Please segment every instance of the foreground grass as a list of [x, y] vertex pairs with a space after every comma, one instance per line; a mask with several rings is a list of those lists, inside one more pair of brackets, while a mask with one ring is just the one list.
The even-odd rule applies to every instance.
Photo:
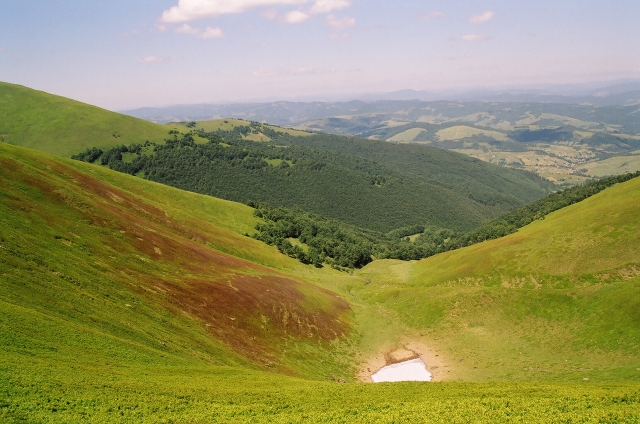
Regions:
[[312, 382], [238, 368], [222, 367], [138, 367], [116, 366], [110, 368], [52, 364], [37, 361], [7, 362], [5, 357], [0, 364], [0, 421], [9, 423], [18, 422], [66, 423], [85, 422], [196, 423], [203, 422], [379, 422], [383, 423], [400, 422], [569, 422], [591, 423], [637, 422], [640, 418], [640, 386], [631, 384], [594, 384], [588, 381], [577, 384], [489, 383], [433, 383], [347, 384]]

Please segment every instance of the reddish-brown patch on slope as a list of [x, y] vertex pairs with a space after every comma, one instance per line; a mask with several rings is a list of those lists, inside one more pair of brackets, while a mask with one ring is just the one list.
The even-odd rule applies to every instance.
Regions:
[[[301, 283], [285, 277], [269, 275], [238, 275], [224, 280], [191, 280], [179, 285], [163, 282], [158, 285], [169, 295], [175, 305], [201, 320], [212, 335], [230, 346], [237, 352], [259, 363], [266, 364], [275, 364], [285, 342], [290, 338], [317, 343], [326, 343], [349, 334], [349, 326], [347, 316], [349, 305], [329, 291], [311, 286], [311, 294], [305, 295], [299, 289]], [[307, 296], [312, 296], [316, 302], [320, 298], [326, 306], [310, 308]]]
[[[211, 335], [229, 345], [237, 352], [260, 363], [276, 363], [284, 341], [292, 339], [323, 344], [349, 333], [348, 313], [350, 305], [331, 292], [291, 278], [282, 273], [218, 251], [195, 240], [209, 239], [209, 234], [196, 234], [187, 230], [178, 222], [169, 218], [163, 211], [140, 198], [59, 162], [49, 161], [43, 164], [53, 172], [43, 171], [20, 175], [22, 182], [40, 190], [48, 198], [83, 217], [94, 225], [119, 231], [130, 247], [160, 263], [175, 265], [165, 279], [145, 273], [143, 268], [125, 270], [120, 263], [113, 263], [114, 267], [137, 277], [140, 285], [139, 292], [143, 295], [148, 295], [146, 287], [152, 292], [162, 291], [170, 309], [177, 313], [186, 312], [203, 323]], [[66, 180], [63, 188], [60, 174]]]

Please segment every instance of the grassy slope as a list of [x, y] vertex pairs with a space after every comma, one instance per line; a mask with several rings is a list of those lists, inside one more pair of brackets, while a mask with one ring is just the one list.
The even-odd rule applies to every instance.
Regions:
[[455, 367], [449, 371], [450, 377], [468, 380], [559, 380], [578, 381], [584, 378], [601, 381], [622, 379], [640, 381], [640, 265], [637, 253], [640, 249], [640, 180], [636, 179], [615, 186], [593, 197], [549, 215], [545, 220], [535, 222], [510, 236], [429, 258], [413, 265], [392, 261], [376, 262], [362, 270], [362, 275], [371, 279], [372, 283], [359, 289], [356, 295], [364, 301], [395, 313], [403, 323], [423, 333]]
[[[1, 285], [3, 320], [2, 346], [17, 355], [32, 347], [62, 359], [143, 363], [186, 361], [216, 364], [242, 364], [312, 377], [299, 351], [306, 351], [331, 363], [329, 343], [349, 333], [348, 305], [328, 292], [248, 259], [282, 267], [293, 262], [258, 242], [237, 234], [233, 229], [250, 231], [254, 220], [248, 207], [202, 196], [179, 192], [160, 185], [129, 178], [92, 166], [71, 161], [59, 162], [13, 146], [0, 145], [2, 154], [0, 258], [3, 277]], [[72, 327], [74, 337], [58, 338]], [[282, 343], [288, 346], [289, 353], [282, 352]], [[116, 184], [105, 183], [111, 178]]]
[[144, 142], [146, 140], [161, 142], [168, 136], [166, 127], [64, 98], [17, 85], [0, 82], [0, 134], [5, 136], [5, 142], [16, 145], [33, 148], [60, 156], [70, 156], [91, 147], [109, 148], [118, 145]]
[[[205, 121], [197, 121], [195, 129], [202, 129], [206, 132], [214, 132], [218, 130], [227, 131], [231, 131], [237, 127], [250, 125], [250, 122], [242, 119], [216, 119]], [[295, 136], [309, 136], [311, 133], [304, 131], [264, 124], [264, 126], [275, 131], [282, 132]], [[166, 123], [165, 126], [169, 128], [175, 128], [182, 132], [188, 132], [190, 128], [186, 126], [187, 122]], [[257, 141], [268, 141], [271, 139], [264, 135], [250, 134], [246, 139]]]
[[[265, 369], [326, 380], [329, 374], [350, 377], [348, 354], [359, 346], [375, 345], [382, 326], [392, 317], [392, 308], [363, 301], [357, 295], [363, 277], [306, 267], [239, 233], [249, 231], [255, 222], [249, 207], [180, 191], [82, 163], [55, 159], [29, 150], [0, 144], [0, 392], [0, 422], [107, 422], [310, 421], [395, 422], [428, 419], [432, 421], [590, 419], [595, 421], [638, 420], [640, 393], [636, 385], [427, 384], [361, 385], [299, 380], [261, 371]], [[339, 299], [303, 281], [307, 280], [335, 290], [351, 300], [355, 320], [351, 338], [328, 347], [321, 339], [330, 330], [340, 330], [349, 319]], [[258, 310], [267, 318], [270, 334], [266, 335], [263, 320], [253, 321], [249, 310]], [[399, 264], [394, 270], [396, 276], [411, 270], [412, 264]], [[389, 322], [386, 329], [407, 330], [407, 323]], [[313, 320], [302, 335], [295, 329]], [[395, 277], [377, 274], [392, 284]]]

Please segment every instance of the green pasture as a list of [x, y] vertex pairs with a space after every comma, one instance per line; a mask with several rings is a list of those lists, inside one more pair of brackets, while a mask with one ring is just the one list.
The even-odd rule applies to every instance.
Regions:
[[162, 143], [168, 136], [166, 128], [160, 125], [113, 112], [72, 100], [8, 83], [0, 82], [0, 135], [5, 143], [26, 147], [54, 154], [67, 157], [92, 147], [107, 149], [115, 146], [142, 143], [146, 140]]

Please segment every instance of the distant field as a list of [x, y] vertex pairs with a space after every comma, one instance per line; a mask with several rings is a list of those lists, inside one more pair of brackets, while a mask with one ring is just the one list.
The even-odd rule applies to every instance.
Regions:
[[414, 141], [417, 136], [426, 130], [419, 128], [414, 128], [402, 132], [388, 139], [388, 141], [397, 142], [409, 142]]
[[588, 174], [596, 176], [602, 176], [619, 174], [627, 172], [632, 172], [640, 168], [640, 154], [634, 154], [636, 155], [620, 156], [606, 159], [586, 166]]
[[507, 141], [510, 139], [504, 134], [499, 132], [475, 128], [467, 126], [455, 126], [440, 130], [436, 133], [439, 141], [443, 141], [458, 140], [476, 135], [484, 135], [500, 141]]
[[[206, 132], [214, 132], [218, 130], [227, 131], [231, 131], [235, 128], [250, 125], [249, 121], [238, 119], [215, 119], [217, 120], [201, 121], [197, 121], [196, 124], [195, 129], [202, 129]], [[264, 124], [264, 127], [295, 136], [307, 136], [312, 134], [307, 132], [293, 129]], [[253, 141], [269, 141], [272, 139], [262, 133], [256, 134], [252, 133], [242, 138]], [[176, 128], [183, 132], [187, 131], [192, 128], [187, 127], [188, 122], [167, 123], [165, 127]]]

